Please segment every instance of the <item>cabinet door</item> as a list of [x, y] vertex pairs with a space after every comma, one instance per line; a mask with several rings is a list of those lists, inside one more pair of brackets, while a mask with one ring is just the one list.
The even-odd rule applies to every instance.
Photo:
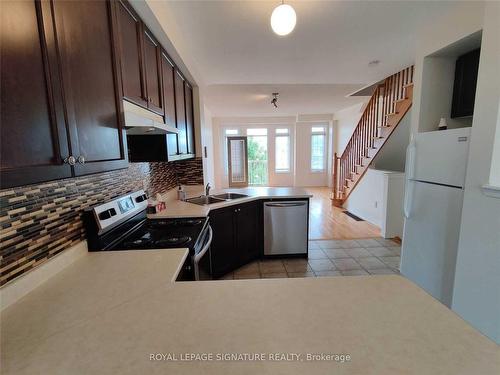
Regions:
[[179, 131], [178, 136], [178, 153], [182, 155], [188, 153], [187, 144], [186, 114], [185, 111], [184, 88], [184, 79], [177, 70], [176, 72], [175, 77], [175, 91], [176, 113], [176, 126]]
[[148, 108], [153, 111], [163, 116], [162, 90], [161, 83], [160, 51], [160, 46], [151, 33], [147, 30], [145, 30], [143, 36], [144, 44], [144, 61], [146, 81]]
[[210, 214], [210, 224], [213, 230], [213, 236], [211, 248], [211, 257], [213, 276], [217, 278], [222, 276], [226, 273], [232, 271], [236, 266], [238, 260], [237, 255], [234, 250], [235, 243], [234, 232], [234, 216], [235, 212], [233, 207], [214, 210]]
[[[162, 51], [161, 60], [163, 87], [164, 117], [166, 124], [176, 127], [175, 106], [175, 90], [174, 77], [175, 73], [174, 66], [165, 51]], [[167, 156], [169, 161], [175, 160], [178, 153], [178, 147], [177, 134], [167, 134]]]
[[240, 266], [258, 257], [260, 253], [260, 249], [258, 245], [259, 241], [259, 233], [258, 218], [259, 208], [257, 203], [252, 202], [247, 204], [243, 204], [236, 206], [235, 224], [236, 230], [236, 242], [235, 251], [238, 255], [237, 266]]
[[185, 94], [186, 116], [186, 126], [187, 148], [187, 154], [195, 154], [194, 131], [194, 122], [193, 99], [193, 91], [190, 85], [186, 81], [185, 88]]
[[122, 82], [122, 93], [124, 98], [139, 105], [147, 107], [146, 94], [146, 88], [144, 78], [144, 71], [142, 61], [141, 45], [142, 29], [141, 21], [129, 4], [122, 1], [118, 1], [113, 3], [116, 8], [116, 14], [118, 30], [119, 51]]
[[58, 118], [56, 102], [60, 103], [60, 96], [53, 92], [52, 86], [57, 87], [52, 76], [48, 61], [47, 43], [53, 43], [52, 24], [50, 19], [43, 21], [41, 3], [33, 1], [1, 1], [0, 5], [1, 35], [0, 45], [1, 53], [1, 119], [0, 133], [1, 141], [0, 154], [1, 188], [5, 188], [55, 179], [71, 177], [71, 167], [63, 162], [63, 158], [68, 156], [68, 146], [65, 126], [62, 117]]
[[76, 2], [56, 1], [52, 2], [61, 60], [61, 67], [72, 154], [81, 161], [74, 166], [75, 175], [99, 172], [128, 166], [125, 132], [123, 128], [122, 105], [119, 93], [119, 78], [117, 73], [114, 46], [116, 45], [114, 37], [110, 3], [106, 1], [80, 1]]

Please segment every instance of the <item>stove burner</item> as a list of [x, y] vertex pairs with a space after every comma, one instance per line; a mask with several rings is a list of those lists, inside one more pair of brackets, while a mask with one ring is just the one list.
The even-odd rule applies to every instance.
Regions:
[[181, 236], [177, 237], [172, 237], [168, 238], [160, 239], [154, 242], [155, 247], [156, 246], [166, 246], [181, 245], [187, 243], [192, 240], [191, 239], [191, 238], [187, 236]]

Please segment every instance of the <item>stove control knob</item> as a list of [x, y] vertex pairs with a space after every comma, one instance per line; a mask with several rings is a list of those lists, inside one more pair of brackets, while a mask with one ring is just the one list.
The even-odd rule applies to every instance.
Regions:
[[98, 216], [100, 220], [106, 220], [116, 215], [116, 210], [113, 208], [106, 210], [100, 213], [99, 214]]

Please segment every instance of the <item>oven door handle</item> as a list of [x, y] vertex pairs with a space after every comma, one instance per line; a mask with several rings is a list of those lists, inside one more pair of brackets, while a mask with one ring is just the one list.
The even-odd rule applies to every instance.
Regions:
[[209, 232], [208, 236], [208, 240], [206, 242], [204, 246], [200, 252], [194, 256], [194, 263], [197, 264], [198, 264], [201, 259], [209, 249], [212, 241], [213, 236], [213, 232], [211, 227], [209, 224], [208, 228], [208, 232]]

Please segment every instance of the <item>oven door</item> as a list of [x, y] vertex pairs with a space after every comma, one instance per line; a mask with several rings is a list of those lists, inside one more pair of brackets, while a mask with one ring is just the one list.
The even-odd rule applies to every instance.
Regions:
[[211, 244], [213, 236], [212, 226], [208, 225], [208, 233], [202, 246], [199, 252], [198, 252], [193, 256], [193, 260], [194, 272], [195, 280], [212, 280], [212, 275], [210, 249]]

